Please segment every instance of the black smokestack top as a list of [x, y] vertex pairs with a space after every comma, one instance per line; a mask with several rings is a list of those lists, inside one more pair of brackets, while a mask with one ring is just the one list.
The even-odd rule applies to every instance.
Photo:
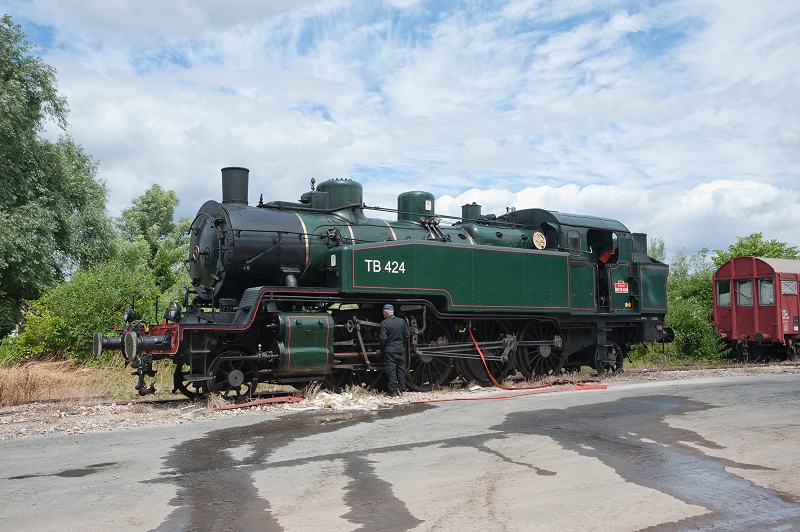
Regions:
[[238, 167], [227, 167], [221, 169], [222, 175], [222, 189], [223, 203], [239, 203], [248, 204], [248, 191], [249, 169]]

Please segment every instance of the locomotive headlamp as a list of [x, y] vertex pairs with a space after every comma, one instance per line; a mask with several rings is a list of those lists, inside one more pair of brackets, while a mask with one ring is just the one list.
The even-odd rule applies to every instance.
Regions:
[[135, 313], [131, 307], [125, 307], [122, 318], [126, 323], [130, 323], [134, 321], [135, 319]]
[[182, 312], [181, 306], [176, 302], [172, 301], [167, 308], [165, 312], [164, 317], [166, 320], [176, 322], [180, 319]]

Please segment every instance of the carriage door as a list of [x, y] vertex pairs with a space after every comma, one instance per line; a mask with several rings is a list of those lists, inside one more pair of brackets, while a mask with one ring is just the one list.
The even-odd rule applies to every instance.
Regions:
[[789, 275], [784, 274], [780, 276], [781, 304], [781, 314], [782, 330], [784, 335], [796, 335], [800, 333], [800, 303], [798, 297], [798, 282], [796, 278], [792, 279]]
[[734, 331], [732, 323], [732, 313], [731, 306], [732, 302], [731, 293], [731, 285], [732, 281], [728, 279], [721, 279], [716, 281], [715, 286], [715, 302], [714, 317], [717, 330], [730, 336], [734, 336]]
[[754, 309], [753, 305], [754, 299], [754, 284], [752, 279], [739, 279], [734, 281], [735, 285], [736, 325], [738, 340], [745, 336], [752, 339], [755, 333], [753, 325], [754, 317]]
[[760, 278], [756, 280], [758, 288], [758, 308], [757, 317], [758, 321], [755, 325], [756, 332], [761, 332], [770, 340], [775, 341], [778, 334], [777, 314], [775, 305], [776, 299], [774, 282], [774, 278]]

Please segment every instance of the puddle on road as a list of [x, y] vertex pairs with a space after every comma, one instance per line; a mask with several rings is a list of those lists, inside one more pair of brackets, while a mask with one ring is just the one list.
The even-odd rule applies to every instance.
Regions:
[[725, 470], [729, 467], [741, 469], [772, 470], [762, 466], [738, 462], [706, 455], [698, 447], [709, 449], [725, 448], [692, 431], [672, 427], [665, 422], [665, 417], [711, 409], [715, 407], [685, 398], [672, 396], [647, 396], [621, 399], [616, 402], [577, 406], [565, 409], [518, 412], [507, 416], [504, 422], [491, 428], [507, 433], [544, 435], [550, 437], [565, 449], [598, 459], [628, 481], [672, 496], [687, 503], [708, 508], [712, 513], [646, 529], [661, 532], [693, 529], [744, 530], [762, 530], [766, 527], [790, 530], [800, 526], [800, 506]]
[[[345, 489], [344, 503], [352, 510], [340, 517], [350, 522], [362, 525], [364, 530], [374, 530], [376, 525], [380, 525], [380, 530], [411, 530], [423, 522], [412, 515], [403, 502], [394, 495], [391, 484], [379, 478], [375, 473], [374, 467], [364, 459], [359, 457], [349, 457], [344, 473], [351, 478]], [[391, 523], [391, 527], [386, 526]]]
[[[754, 530], [786, 526], [800, 529], [800, 505], [782, 500], [774, 493], [724, 470], [727, 466], [742, 469], [768, 469], [763, 467], [704, 455], [702, 449], [722, 449], [720, 445], [692, 431], [669, 426], [664, 418], [715, 408], [680, 396], [647, 396], [622, 399], [609, 403], [583, 405], [557, 410], [528, 410], [507, 415], [503, 422], [490, 428], [494, 432], [413, 443], [356, 452], [332, 448], [309, 457], [270, 463], [269, 455], [299, 439], [358, 425], [398, 417], [433, 407], [419, 405], [391, 410], [341, 413], [303, 412], [252, 425], [212, 431], [197, 439], [178, 444], [165, 458], [165, 470], [161, 479], [150, 481], [174, 483], [179, 489], [170, 504], [176, 508], [156, 531], [254, 530], [283, 531], [266, 498], [260, 497], [253, 475], [273, 467], [314, 466], [340, 460], [345, 478], [342, 495], [344, 507], [350, 510], [339, 517], [360, 530], [408, 531], [423, 522], [409, 511], [404, 502], [395, 495], [392, 484], [379, 477], [366, 456], [437, 445], [475, 449], [514, 464], [525, 466], [539, 476], [553, 476], [559, 473], [512, 460], [493, 448], [491, 442], [515, 435], [533, 434], [549, 437], [565, 449], [600, 460], [627, 481], [665, 493], [687, 503], [708, 508], [712, 513], [647, 529], [659, 532], [693, 529]], [[599, 501], [614, 494], [598, 494]], [[598, 512], [602, 513], [602, 502], [598, 502]]]
[[9, 480], [17, 480], [38, 477], [44, 477], [53, 476], [69, 478], [76, 478], [85, 476], [100, 472], [116, 465], [116, 462], [108, 462], [104, 463], [101, 463], [89, 465], [83, 468], [65, 470], [54, 473], [45, 473], [21, 475], [6, 478]]
[[[185, 530], [200, 531], [235, 530], [284, 531], [282, 527], [270, 512], [269, 502], [259, 496], [251, 474], [254, 470], [271, 467], [266, 461], [270, 454], [296, 440], [309, 436], [338, 430], [361, 423], [367, 423], [419, 412], [428, 407], [416, 406], [412, 408], [398, 408], [375, 411], [354, 411], [342, 413], [318, 412], [305, 412], [289, 415], [252, 425], [213, 431], [200, 438], [179, 444], [166, 457], [164, 478], [150, 482], [170, 482], [178, 485], [178, 494], [169, 504], [177, 507], [156, 530], [166, 532]], [[348, 459], [347, 473], [352, 479], [346, 490], [345, 499], [350, 499], [351, 513], [343, 517], [356, 525], [361, 524], [364, 530], [373, 530], [377, 524], [384, 530], [402, 531], [409, 530], [421, 523], [407, 511], [404, 503], [393, 495], [390, 485], [377, 477], [366, 459], [358, 454], [340, 453]], [[373, 506], [371, 512], [364, 512], [360, 503], [376, 493], [380, 493], [380, 507]], [[231, 448], [251, 450], [247, 456], [237, 460], [231, 452]], [[387, 511], [397, 520], [394, 527], [386, 528], [386, 521], [381, 515]]]

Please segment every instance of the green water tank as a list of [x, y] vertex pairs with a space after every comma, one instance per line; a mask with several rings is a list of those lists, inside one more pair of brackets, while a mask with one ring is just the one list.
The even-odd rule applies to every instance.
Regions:
[[355, 205], [361, 205], [363, 201], [363, 189], [361, 183], [347, 179], [326, 180], [318, 185], [316, 191], [319, 193], [327, 193], [327, 208], [333, 210]]
[[418, 222], [421, 217], [435, 216], [435, 198], [432, 193], [421, 191], [410, 191], [402, 193], [398, 197], [398, 221], [405, 221]]
[[462, 218], [464, 222], [474, 222], [481, 217], [481, 205], [478, 205], [475, 201], [471, 204], [466, 204], [462, 206]]

